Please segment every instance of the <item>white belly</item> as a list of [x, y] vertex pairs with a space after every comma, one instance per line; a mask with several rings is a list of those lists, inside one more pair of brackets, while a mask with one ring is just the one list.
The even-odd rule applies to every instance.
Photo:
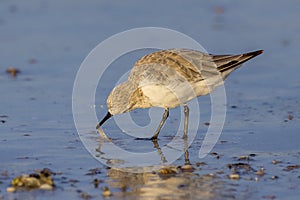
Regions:
[[[169, 84], [170, 85], [147, 84], [141, 87], [142, 91], [143, 91], [144, 95], [148, 97], [152, 106], [162, 107], [167, 108], [173, 108], [185, 104], [189, 101], [198, 96], [206, 95], [212, 91], [216, 87], [223, 82], [216, 83], [215, 80], [213, 84], [208, 81], [207, 82], [203, 81], [198, 82], [193, 84], [191, 84], [185, 81], [181, 82], [174, 81]], [[210, 84], [208, 88], [206, 84]]]

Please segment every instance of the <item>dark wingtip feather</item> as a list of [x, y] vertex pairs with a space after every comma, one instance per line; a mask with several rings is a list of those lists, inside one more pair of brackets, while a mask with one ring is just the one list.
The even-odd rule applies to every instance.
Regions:
[[225, 56], [222, 60], [222, 56], [218, 56], [216, 60], [215, 59], [216, 64], [217, 62], [221, 62], [225, 60], [228, 61], [224, 64], [220, 65], [217, 64], [218, 68], [220, 72], [224, 72], [231, 69], [236, 68], [247, 61], [263, 53], [265, 51], [261, 50], [257, 50], [257, 51], [250, 52], [237, 55], [229, 56]]
[[258, 50], [256, 51], [251, 52], [243, 54], [246, 55], [252, 55], [252, 57], [254, 57], [263, 53], [265, 51], [263, 50]]

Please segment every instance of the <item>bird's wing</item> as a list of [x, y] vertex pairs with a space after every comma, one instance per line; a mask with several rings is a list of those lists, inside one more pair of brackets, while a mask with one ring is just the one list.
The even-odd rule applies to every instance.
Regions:
[[205, 79], [212, 77], [216, 75], [220, 75], [224, 78], [231, 72], [239, 67], [245, 62], [262, 53], [263, 51], [264, 50], [260, 50], [252, 52], [242, 54], [234, 55], [217, 55], [207, 54], [199, 51], [187, 49], [174, 49], [176, 50], [172, 50], [185, 59], [189, 62], [200, 71], [201, 76]]
[[146, 68], [142, 66], [150, 66], [159, 70], [163, 66], [173, 69], [176, 73], [180, 74], [183, 78], [190, 82], [196, 82], [204, 80], [216, 76], [221, 76], [225, 78], [228, 74], [238, 67], [243, 63], [256, 56], [262, 53], [262, 50], [257, 51], [243, 54], [235, 55], [213, 55], [194, 50], [186, 49], [170, 49], [168, 50], [163, 50], [151, 53], [143, 57], [136, 62], [130, 74], [129, 79], [136, 79], [142, 74], [145, 69]]
[[175, 51], [171, 50], [165, 50], [154, 52], [143, 57], [136, 62], [133, 69], [132, 70], [129, 78], [138, 76], [146, 69], [142, 66], [150, 66], [156, 69], [153, 70], [160, 70], [161, 68], [165, 69], [170, 68], [168, 69], [172, 70], [180, 75], [188, 81], [190, 81], [194, 80], [194, 81], [203, 79], [200, 72], [198, 68], [197, 68], [190, 62]]

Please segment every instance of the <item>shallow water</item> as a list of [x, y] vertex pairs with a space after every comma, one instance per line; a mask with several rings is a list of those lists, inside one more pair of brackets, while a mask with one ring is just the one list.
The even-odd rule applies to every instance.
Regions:
[[[256, 1], [246, 2], [192, 1], [186, 2], [174, 1], [156, 2], [128, 1], [124, 2], [98, 1], [83, 2], [66, 0], [57, 2], [31, 0], [24, 2], [3, 0], [0, 4], [0, 91], [1, 95], [0, 118], [0, 199], [67, 199], [102, 198], [102, 187], [108, 187], [112, 193], [111, 199], [179, 199], [183, 198], [198, 199], [299, 199], [300, 174], [298, 169], [294, 166], [299, 165], [300, 149], [299, 142], [300, 109], [299, 94], [300, 82], [299, 75], [298, 48], [300, 44], [299, 29], [299, 3], [294, 1]], [[148, 167], [145, 173], [131, 173], [145, 168], [130, 168], [126, 171], [107, 167], [96, 160], [89, 154], [80, 140], [73, 121], [72, 108], [72, 90], [75, 77], [81, 63], [89, 52], [100, 42], [114, 34], [132, 28], [146, 26], [167, 27], [184, 33], [195, 39], [211, 53], [238, 53], [261, 49], [265, 50], [264, 54], [254, 59], [232, 74], [226, 82], [227, 110], [226, 122], [221, 136], [211, 154], [202, 159], [197, 156], [208, 126], [203, 124], [210, 119], [210, 104], [209, 97], [199, 97], [201, 117], [199, 130], [189, 149], [189, 160], [194, 168], [193, 172], [183, 171], [179, 168], [186, 163], [183, 155], [171, 165], [177, 173], [167, 175], [161, 174], [159, 169]], [[153, 151], [158, 156], [167, 154], [163, 149], [178, 130], [181, 110], [174, 109], [160, 135], [159, 148], [150, 141], [144, 140], [137, 140], [123, 133], [111, 119], [105, 124], [104, 130], [113, 140], [115, 144], [132, 152], [144, 152]], [[123, 56], [112, 64], [98, 86], [96, 101], [98, 119], [102, 118], [106, 113], [105, 101], [108, 94], [120, 76], [131, 68], [135, 60], [149, 51], [141, 50]], [[6, 189], [13, 178], [24, 173], [28, 174], [43, 168], [49, 168], [58, 174], [53, 176], [56, 187], [55, 191], [31, 191], [12, 193], [7, 193]], [[149, 123], [150, 118], [146, 111], [139, 110], [131, 115], [138, 124], [145, 125]], [[233, 180], [227, 177], [233, 173], [233, 168], [229, 169], [227, 164], [247, 163], [251, 168], [247, 169], [241, 167], [236, 169], [240, 176], [240, 180]], [[19, 68], [21, 72], [14, 78], [4, 72], [9, 67]], [[94, 127], [86, 129], [86, 134], [99, 143]], [[101, 180], [97, 189], [94, 185], [94, 179]], [[262, 168], [264, 169], [264, 176], [255, 174]], [[121, 65], [123, 73], [117, 73]], [[278, 163], [272, 164], [275, 159]]]

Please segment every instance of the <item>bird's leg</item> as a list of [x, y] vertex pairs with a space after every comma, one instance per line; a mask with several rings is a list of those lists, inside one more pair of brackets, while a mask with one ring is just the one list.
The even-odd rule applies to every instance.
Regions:
[[159, 145], [157, 140], [152, 140], [154, 147], [157, 149], [158, 153], [160, 156], [163, 163], [166, 163], [167, 161]]
[[184, 140], [184, 151], [185, 165], [190, 165], [191, 164], [189, 159], [188, 144], [187, 137], [183, 138]]
[[184, 127], [184, 134], [183, 138], [187, 138], [188, 131], [188, 127], [189, 115], [189, 109], [187, 105], [184, 105], [184, 112], [185, 116]]
[[157, 129], [151, 139], [154, 140], [156, 140], [158, 136], [161, 129], [169, 115], [169, 108], [166, 108], [163, 115], [162, 119]]

